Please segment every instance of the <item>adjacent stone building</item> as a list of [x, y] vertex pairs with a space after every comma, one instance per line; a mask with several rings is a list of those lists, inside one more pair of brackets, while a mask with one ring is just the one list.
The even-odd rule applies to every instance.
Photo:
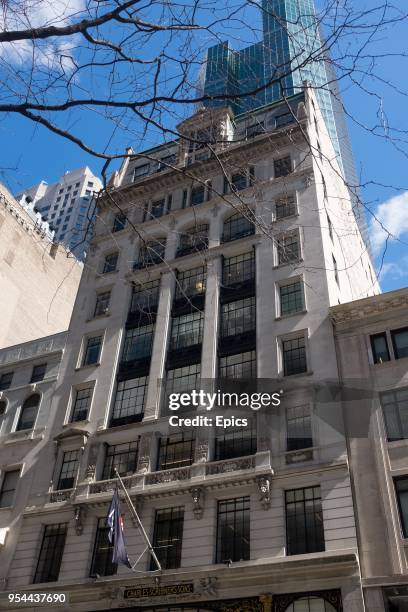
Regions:
[[[73, 319], [54, 397], [55, 412], [46, 429], [50, 442], [43, 446], [10, 567], [4, 573], [6, 591], [67, 592], [71, 611], [120, 609], [166, 611], [355, 612], [364, 610], [352, 492], [340, 398], [338, 368], [329, 307], [380, 292], [314, 94], [308, 89], [286, 101], [235, 118], [230, 109], [203, 109], [179, 126], [180, 140], [127, 159], [112, 181], [109, 194], [102, 200], [99, 217], [73, 313]], [[255, 413], [246, 408], [247, 427], [169, 427], [168, 393], [211, 387], [219, 379], [238, 386], [249, 378], [283, 391], [284, 400], [279, 410]], [[123, 502], [126, 544], [137, 571], [113, 566], [105, 519], [116, 483], [115, 467], [122, 476], [164, 569], [156, 573], [128, 509]]]
[[330, 308], [333, 324], [344, 396], [344, 410], [348, 444], [350, 468], [359, 542], [361, 572], [367, 609], [371, 612], [404, 612], [408, 605], [408, 360], [408, 288]]
[[34, 213], [18, 203], [3, 185], [0, 185], [0, 285], [1, 289], [0, 306], [1, 313], [0, 328], [0, 348], [63, 331], [68, 328], [83, 266], [59, 244], [54, 242], [48, 227]]
[[67, 331], [54, 335], [6, 348], [0, 350], [0, 546], [0, 583], [2, 591], [6, 586], [8, 570], [18, 541], [19, 529], [23, 519], [23, 514], [28, 505], [32, 488], [36, 486], [36, 479], [44, 467], [41, 462], [42, 448], [47, 444], [52, 421], [56, 414], [53, 396], [58, 377], [60, 364], [67, 337]]

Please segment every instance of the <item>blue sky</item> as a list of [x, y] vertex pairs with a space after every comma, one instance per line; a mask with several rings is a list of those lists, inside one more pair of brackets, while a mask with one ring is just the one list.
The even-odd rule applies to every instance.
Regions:
[[[369, 215], [378, 268], [382, 260], [381, 284], [384, 292], [408, 285], [408, 148], [401, 140], [405, 135], [399, 134], [400, 142], [395, 142], [383, 137], [377, 137], [363, 129], [358, 123], [372, 126], [377, 120], [402, 130], [408, 130], [408, 99], [404, 92], [408, 87], [407, 78], [407, 59], [398, 57], [398, 53], [405, 52], [407, 36], [407, 22], [395, 25], [376, 35], [374, 46], [379, 55], [383, 53], [396, 53], [393, 57], [378, 59], [374, 72], [381, 80], [365, 77], [362, 84], [365, 89], [374, 91], [378, 97], [368, 94], [359, 87], [342, 84], [344, 103], [349, 113], [356, 121], [350, 120], [349, 125], [357, 168], [362, 183], [368, 185], [363, 190], [364, 201], [383, 223], [399, 240], [389, 239], [384, 259], [385, 236], [378, 225]], [[10, 115], [0, 118], [0, 139], [3, 145], [0, 150], [0, 179], [16, 192], [43, 179], [51, 183], [66, 171], [87, 165], [96, 173], [100, 173], [102, 162], [85, 153], [74, 145], [21, 117]], [[108, 144], [111, 134], [110, 126], [106, 131], [100, 129], [100, 123], [88, 116], [86, 123], [75, 124], [75, 116], [70, 119], [76, 128], [93, 134], [94, 143], [101, 147]], [[118, 151], [123, 151], [126, 146], [135, 144], [128, 133], [116, 133], [115, 145]], [[355, 0], [354, 5], [372, 7], [373, 3]], [[394, 4], [404, 9], [404, 0], [398, 0]], [[146, 147], [153, 143], [147, 136]], [[243, 46], [251, 41], [242, 39]], [[233, 46], [238, 47], [239, 41], [235, 40]], [[399, 93], [394, 86], [403, 91]]]

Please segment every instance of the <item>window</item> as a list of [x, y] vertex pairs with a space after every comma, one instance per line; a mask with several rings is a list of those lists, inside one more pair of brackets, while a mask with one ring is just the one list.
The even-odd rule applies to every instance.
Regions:
[[274, 160], [274, 174], [275, 178], [277, 178], [289, 175], [292, 171], [291, 166], [291, 160], [290, 156], [286, 156], [286, 157]]
[[339, 281], [338, 270], [337, 262], [334, 256], [335, 255], [332, 255], [332, 259], [334, 275], [337, 285], [339, 285]]
[[292, 314], [302, 312], [304, 308], [303, 291], [303, 286], [301, 281], [295, 281], [295, 282], [284, 284], [279, 287], [280, 299], [280, 315], [283, 316]]
[[179, 248], [178, 246], [176, 257], [180, 257], [194, 252], [203, 250], [208, 248], [208, 224], [198, 224], [192, 229], [180, 235]]
[[335, 607], [329, 602], [325, 599], [321, 597], [317, 597], [312, 595], [313, 596], [299, 597], [295, 601], [285, 608], [285, 612], [335, 612], [341, 608]]
[[107, 314], [109, 307], [111, 292], [107, 291], [102, 293], [97, 294], [94, 312], [94, 317], [101, 316]]
[[148, 358], [151, 354], [154, 331], [154, 324], [143, 326], [126, 330], [126, 332], [122, 360], [126, 362]]
[[182, 432], [165, 437], [160, 439], [159, 443], [158, 470], [166, 470], [188, 466], [192, 464], [194, 460], [195, 440], [194, 432]]
[[54, 582], [58, 580], [67, 531], [67, 524], [61, 524], [49, 525], [45, 527], [43, 537], [40, 553], [34, 578], [34, 583]]
[[17, 427], [17, 431], [33, 429], [37, 416], [40, 399], [40, 394], [33, 394], [24, 401], [22, 406], [18, 424]]
[[[199, 388], [201, 368], [199, 363], [177, 368], [175, 368], [167, 371], [166, 386], [166, 400], [171, 393], [180, 393]], [[188, 405], [178, 410], [188, 410]]]
[[190, 206], [192, 206], [200, 204], [204, 202], [205, 200], [205, 186], [203, 185], [199, 185], [192, 188], [190, 198]]
[[0, 376], [0, 391], [3, 391], [9, 389], [13, 380], [14, 372], [6, 372]]
[[[157, 556], [163, 569], [174, 569], [180, 567], [181, 559], [184, 512], [182, 507], [171, 508], [156, 510], [155, 519], [153, 541], [153, 547], [155, 548]], [[153, 559], [151, 565], [151, 570], [157, 569]]]
[[71, 418], [71, 422], [75, 422], [80, 421], [87, 419], [90, 406], [92, 398], [93, 391], [93, 387], [89, 386], [75, 391], [75, 398]]
[[165, 204], [165, 200], [163, 197], [162, 199], [155, 201], [152, 202], [151, 207], [150, 214], [151, 218], [158, 218], [162, 216], [164, 212]]
[[219, 358], [219, 376], [222, 378], [232, 379], [245, 378], [252, 378], [256, 377], [256, 354], [254, 350]]
[[138, 446], [138, 442], [130, 442], [132, 443], [127, 443], [110, 446], [107, 447], [104, 466], [103, 470], [102, 479], [105, 480], [116, 478], [116, 474], [115, 470], [117, 470], [122, 477], [130, 475], [136, 472], [137, 466]]
[[278, 265], [284, 265], [290, 263], [298, 262], [300, 257], [299, 235], [297, 232], [280, 236], [277, 241], [277, 245]]
[[160, 280], [156, 280], [134, 286], [133, 289], [130, 310], [132, 312], [151, 312], [157, 305], [159, 296]]
[[246, 281], [255, 279], [255, 252], [253, 251], [240, 255], [223, 259], [223, 286], [229, 286], [242, 283]]
[[3, 480], [0, 492], [0, 508], [11, 507], [13, 506], [15, 492], [17, 488], [20, 475], [20, 470], [14, 470], [10, 471], [7, 471], [4, 473]]
[[102, 272], [103, 274], [112, 272], [116, 271], [119, 254], [116, 252], [106, 255], [105, 259]]
[[402, 477], [395, 478], [394, 481], [396, 493], [399, 512], [402, 532], [404, 539], [408, 537], [408, 476], [400, 476]]
[[150, 168], [150, 164], [147, 163], [134, 168], [133, 179], [133, 180], [137, 180], [137, 179], [148, 175], [149, 173]]
[[275, 127], [278, 128], [283, 127], [295, 121], [294, 117], [293, 117], [292, 113], [288, 112], [276, 116], [275, 119]]
[[408, 388], [404, 388], [393, 391], [385, 392], [380, 395], [380, 399], [386, 427], [388, 441], [392, 441], [404, 439], [408, 439]]
[[90, 572], [90, 576], [108, 576], [116, 574], [117, 570], [117, 564], [112, 563], [113, 547], [113, 543], [111, 544], [108, 537], [109, 529], [105, 523], [105, 518], [100, 518], [98, 521], [94, 548]]
[[203, 266], [180, 272], [177, 273], [177, 277], [175, 297], [176, 299], [185, 298], [191, 298], [205, 293], [206, 287], [206, 283], [205, 268]]
[[68, 451], [64, 453], [62, 463], [57, 490], [72, 489], [74, 486], [77, 473], [79, 465], [79, 450], [74, 450], [72, 451]]
[[0, 400], [0, 417], [1, 417], [5, 414], [7, 406], [7, 401], [5, 400]]
[[70, 185], [67, 187], [67, 191], [71, 191], [72, 187], [72, 185]]
[[277, 220], [279, 220], [296, 214], [296, 203], [295, 198], [292, 194], [292, 196], [287, 196], [279, 198], [276, 202], [275, 207], [275, 215]]
[[260, 134], [264, 134], [265, 132], [265, 122], [263, 121], [258, 121], [258, 122], [254, 124], [247, 127], [246, 130], [246, 138], [249, 139], [254, 137]]
[[307, 405], [288, 408], [286, 413], [287, 431], [287, 452], [313, 447], [311, 416], [310, 406]]
[[138, 268], [143, 268], [162, 263], [164, 261], [165, 251], [165, 238], [154, 241], [146, 242], [140, 249], [138, 262], [135, 267]]
[[283, 364], [284, 376], [288, 376], [303, 373], [307, 371], [306, 352], [306, 344], [304, 335], [295, 338], [284, 340], [282, 342]]
[[126, 214], [121, 212], [115, 215], [113, 224], [112, 228], [112, 232], [114, 233], [123, 230], [126, 226], [127, 221]]
[[86, 346], [83, 359], [83, 366], [96, 364], [99, 363], [100, 356], [102, 343], [102, 336], [96, 336], [94, 337], [89, 337], [86, 341]]
[[230, 428], [221, 435], [217, 436], [215, 440], [215, 461], [223, 460], [255, 454], [257, 450], [257, 436], [256, 432], [255, 419], [251, 419], [247, 427], [245, 428]]
[[157, 170], [159, 172], [167, 170], [173, 168], [169, 168], [169, 166], [174, 166], [177, 162], [177, 158], [176, 154], [171, 154], [160, 159], [159, 162]]
[[393, 344], [395, 358], [398, 359], [408, 357], [408, 328], [405, 328], [397, 330], [391, 331], [391, 336]]
[[170, 349], [175, 350], [181, 349], [202, 343], [202, 337], [204, 317], [204, 313], [200, 311], [194, 311], [194, 312], [176, 317], [173, 318], [171, 334]]
[[386, 362], [390, 360], [390, 356], [388, 347], [387, 336], [385, 332], [377, 334], [370, 336], [371, 345], [373, 356], [373, 360], [375, 364], [380, 363]]
[[222, 337], [236, 336], [236, 335], [255, 330], [256, 322], [255, 296], [246, 298], [221, 305], [221, 333]]
[[245, 189], [249, 186], [253, 184], [254, 180], [254, 167], [251, 167], [247, 170], [246, 170], [232, 174], [230, 180], [226, 175], [224, 178], [224, 194], [233, 193], [237, 193]]
[[144, 376], [118, 382], [110, 425], [112, 427], [135, 422], [141, 421], [143, 417], [145, 400], [147, 390], [148, 380], [148, 376]]
[[323, 520], [321, 498], [320, 486], [285, 491], [286, 523], [287, 553], [289, 555], [303, 554], [324, 551], [325, 549]]
[[255, 233], [255, 227], [253, 221], [253, 215], [252, 211], [248, 210], [245, 215], [237, 212], [228, 218], [224, 223], [223, 229], [222, 242], [228, 242], [252, 235]]
[[250, 559], [250, 496], [226, 500], [218, 502], [217, 523], [217, 540], [216, 563], [224, 563], [233, 562]]

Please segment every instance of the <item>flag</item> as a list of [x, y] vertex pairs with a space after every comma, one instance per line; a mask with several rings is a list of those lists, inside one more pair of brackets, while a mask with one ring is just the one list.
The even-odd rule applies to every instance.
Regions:
[[123, 564], [130, 568], [132, 567], [127, 554], [123, 533], [123, 520], [120, 511], [120, 500], [118, 491], [116, 488], [115, 490], [106, 520], [106, 524], [109, 528], [108, 537], [109, 541], [113, 546], [112, 562], [118, 564]]

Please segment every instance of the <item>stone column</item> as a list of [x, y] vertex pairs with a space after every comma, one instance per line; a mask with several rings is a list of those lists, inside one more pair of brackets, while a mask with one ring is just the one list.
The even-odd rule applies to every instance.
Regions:
[[167, 271], [162, 274], [159, 304], [155, 327], [155, 332], [151, 360], [150, 375], [144, 414], [144, 421], [151, 421], [157, 419], [159, 415], [162, 392], [163, 380], [165, 376], [165, 363], [171, 311], [175, 281], [174, 271]]

